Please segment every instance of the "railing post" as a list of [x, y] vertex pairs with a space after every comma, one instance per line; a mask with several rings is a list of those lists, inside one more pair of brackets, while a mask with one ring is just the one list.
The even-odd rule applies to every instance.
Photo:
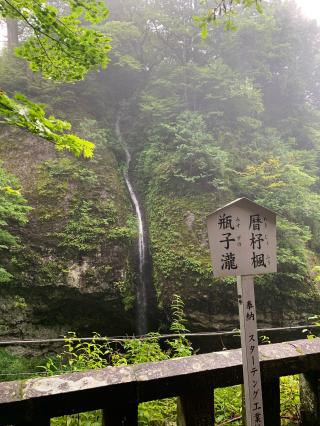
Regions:
[[209, 387], [202, 390], [198, 389], [193, 393], [184, 394], [179, 397], [177, 403], [177, 426], [209, 426], [214, 425], [214, 392], [213, 388]]
[[129, 404], [122, 403], [124, 404], [114, 406], [107, 408], [103, 409], [103, 419], [102, 426], [138, 426], [138, 403], [127, 403]]
[[264, 422], [265, 426], [280, 426], [280, 383], [279, 378], [278, 378], [265, 382], [264, 380], [262, 383], [262, 390], [264, 413]]
[[300, 375], [300, 390], [301, 412], [301, 421], [304, 426], [320, 426], [320, 394], [319, 373], [306, 373]]

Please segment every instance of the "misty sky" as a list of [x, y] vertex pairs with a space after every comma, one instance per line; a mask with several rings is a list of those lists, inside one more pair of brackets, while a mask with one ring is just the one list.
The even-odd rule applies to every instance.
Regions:
[[298, 4], [302, 11], [307, 17], [312, 18], [317, 20], [320, 25], [320, 1], [318, 0], [295, 0], [297, 4]]
[[[316, 19], [319, 25], [320, 25], [320, 0], [295, 0], [296, 2], [299, 6], [305, 16], [312, 19]], [[6, 33], [5, 26], [4, 24], [0, 22], [0, 48], [5, 43], [6, 39]]]

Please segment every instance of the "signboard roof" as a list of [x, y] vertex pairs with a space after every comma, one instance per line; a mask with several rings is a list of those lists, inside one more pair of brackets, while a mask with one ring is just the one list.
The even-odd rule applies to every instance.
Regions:
[[208, 219], [211, 215], [213, 215], [226, 208], [237, 204], [237, 205], [249, 208], [259, 207], [261, 209], [265, 210], [271, 214], [275, 215], [276, 217], [276, 213], [271, 210], [256, 203], [245, 197], [241, 197], [241, 198], [236, 199], [220, 208], [215, 210], [214, 212], [208, 215]]
[[214, 272], [214, 275], [218, 277], [234, 275], [252, 275], [261, 274], [269, 272], [276, 272], [277, 268], [276, 257], [276, 214], [272, 211], [246, 198], [240, 198], [211, 213], [207, 218], [209, 242]]

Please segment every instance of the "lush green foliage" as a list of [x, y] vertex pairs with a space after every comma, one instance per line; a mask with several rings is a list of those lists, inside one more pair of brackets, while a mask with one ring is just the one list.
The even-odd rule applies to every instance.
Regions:
[[[25, 224], [27, 221], [27, 214], [30, 209], [26, 204], [26, 201], [20, 191], [20, 186], [15, 178], [0, 167], [0, 252], [3, 253], [13, 249], [18, 246], [18, 239], [10, 230], [10, 225], [17, 224]], [[0, 283], [10, 281], [11, 275], [5, 268], [5, 266], [1, 262], [0, 267]]]
[[179, 187], [181, 191], [186, 193], [196, 191], [206, 186], [210, 187], [214, 190], [221, 190], [226, 184], [227, 172], [228, 154], [222, 150], [215, 143], [211, 134], [207, 133], [205, 124], [203, 118], [200, 114], [189, 112], [185, 112], [177, 117], [175, 123], [165, 124], [160, 124], [159, 128], [154, 129], [150, 139], [152, 143], [143, 153], [144, 158], [142, 164], [142, 174], [150, 178], [155, 173], [159, 182], [163, 185], [167, 186], [168, 190]]
[[[60, 81], [74, 81], [83, 79], [89, 71], [100, 67], [105, 68], [108, 62], [107, 54], [110, 49], [110, 38], [92, 28], [88, 27], [88, 24], [99, 24], [107, 18], [108, 12], [102, 1], [90, 0], [81, 1], [75, 0], [70, 0], [65, 4], [59, 5], [60, 9], [44, 1], [40, 3], [33, 0], [1, 0], [0, 5], [0, 17], [20, 21], [26, 28], [27, 38], [14, 50], [18, 56], [27, 60], [33, 72], [40, 71], [45, 78]], [[91, 157], [93, 152], [93, 144], [67, 132], [71, 127], [70, 123], [58, 120], [51, 116], [46, 119], [43, 107], [28, 100], [25, 96], [17, 95], [12, 99], [2, 90], [0, 94], [0, 114], [3, 118], [2, 123], [16, 125], [55, 144], [58, 150], [66, 149], [78, 156]], [[18, 38], [18, 26], [16, 32]]]
[[44, 358], [35, 356], [29, 357], [23, 357], [19, 354], [12, 353], [8, 350], [1, 348], [0, 351], [0, 381], [23, 380], [39, 376], [42, 372], [40, 365], [44, 363]]
[[[90, 369], [107, 367], [109, 365], [116, 366], [142, 363], [146, 362], [159, 361], [179, 356], [188, 356], [192, 354], [193, 350], [190, 343], [185, 337], [184, 333], [187, 331], [184, 325], [185, 320], [184, 313], [184, 305], [180, 297], [175, 294], [172, 304], [172, 323], [171, 328], [178, 336], [167, 341], [169, 349], [163, 349], [160, 345], [159, 340], [160, 334], [156, 333], [149, 333], [144, 339], [128, 339], [123, 341], [120, 350], [106, 338], [101, 338], [99, 335], [95, 334], [91, 342], [81, 342], [74, 332], [65, 337], [65, 351], [55, 358], [49, 358], [44, 368], [48, 374], [55, 374], [64, 371], [78, 371]], [[174, 399], [165, 400], [146, 403], [139, 405], [139, 424], [144, 425], [148, 425], [152, 422], [161, 424], [175, 420], [176, 404]], [[81, 414], [81, 424], [97, 424], [101, 425], [101, 416], [98, 412], [90, 413]], [[53, 424], [58, 425], [63, 424], [64, 419], [55, 419]], [[77, 424], [78, 415], [74, 419], [68, 420]]]
[[78, 157], [82, 155], [85, 158], [92, 157], [94, 144], [75, 135], [65, 133], [65, 131], [71, 129], [71, 124], [65, 121], [58, 120], [53, 117], [45, 118], [45, 111], [42, 105], [33, 103], [24, 96], [20, 94], [16, 94], [14, 98], [10, 99], [3, 91], [0, 95], [0, 112], [2, 119], [1, 123], [4, 124], [16, 125], [34, 134], [54, 143], [58, 151], [67, 150], [74, 154]]
[[[149, 78], [143, 88], [131, 100], [133, 106], [139, 101], [140, 111], [127, 107], [126, 111], [136, 125], [130, 133], [137, 155], [137, 174], [146, 199], [149, 218], [155, 281], [159, 299], [166, 305], [171, 298], [167, 290], [186, 292], [197, 299], [198, 286], [214, 300], [226, 284], [219, 283], [213, 288], [205, 241], [204, 218], [210, 211], [239, 196], [246, 196], [276, 211], [279, 215], [279, 275], [265, 278], [259, 292], [273, 287], [277, 294], [286, 294], [287, 301], [293, 294], [303, 297], [308, 293], [311, 299], [314, 295], [310, 288], [302, 289], [309, 281], [309, 272], [318, 258], [310, 256], [310, 249], [318, 253], [319, 247], [318, 135], [318, 92], [312, 75], [318, 75], [315, 36], [317, 30], [313, 23], [303, 20], [293, 5], [273, 3], [265, 8], [263, 15], [257, 14], [251, 9], [232, 17], [239, 30], [235, 32], [224, 32], [219, 28], [213, 27], [204, 42], [197, 36], [194, 23], [187, 18], [200, 11], [198, 2], [186, 3], [178, 0], [169, 5], [164, 1], [157, 8], [153, 3], [144, 10], [156, 29], [157, 43], [161, 46], [162, 58], [148, 73]], [[301, 43], [306, 36], [308, 41], [309, 62]], [[293, 52], [298, 52], [304, 60], [294, 62]], [[135, 23], [138, 29], [141, 22], [137, 16]], [[203, 299], [201, 309], [205, 309], [206, 303]], [[255, 2], [247, 2], [246, 6], [253, 6]], [[174, 39], [178, 45], [171, 44]]]
[[195, 16], [194, 19], [199, 25], [201, 29], [201, 34], [204, 39], [208, 36], [208, 24], [215, 24], [215, 25], [223, 23], [226, 30], [233, 30], [238, 29], [233, 19], [240, 7], [245, 9], [255, 6], [256, 11], [261, 14], [263, 13], [262, 0], [219, 0], [221, 1], [204, 0], [203, 4], [204, 3], [208, 8], [205, 13], [201, 16]]
[[[0, 14], [2, 18], [8, 17], [23, 21], [31, 35], [16, 50], [17, 55], [29, 61], [32, 71], [41, 71], [45, 77], [57, 80], [70, 81], [82, 79], [89, 70], [100, 67], [105, 67], [108, 61], [107, 53], [110, 49], [109, 38], [91, 28], [86, 27], [88, 23], [98, 24], [107, 18], [108, 12], [102, 1], [90, 0], [81, 1], [75, 0], [68, 0], [66, 5], [61, 4], [59, 9], [47, 2], [41, 2], [30, 0], [3, 0], [0, 4]], [[63, 9], [68, 10], [69, 14], [63, 13]]]

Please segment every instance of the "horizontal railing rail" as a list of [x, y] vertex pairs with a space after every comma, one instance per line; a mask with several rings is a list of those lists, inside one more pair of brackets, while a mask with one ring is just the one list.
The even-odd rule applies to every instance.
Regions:
[[[119, 367], [109, 367], [104, 369], [64, 374], [64, 375], [20, 381], [0, 383], [0, 425], [49, 425], [52, 417], [100, 409], [104, 410], [104, 425], [124, 425], [133, 426], [137, 424], [138, 403], [177, 396], [178, 400], [178, 424], [186, 426], [214, 425], [214, 389], [243, 383], [241, 350], [236, 349], [158, 362]], [[301, 401], [303, 425], [320, 425], [319, 381], [320, 373], [320, 338], [259, 346], [259, 355], [261, 367], [265, 422], [266, 426], [280, 426], [280, 405], [279, 378], [286, 375], [301, 374]]]
[[[200, 353], [204, 353], [228, 349], [234, 349], [240, 347], [240, 336], [235, 329], [231, 331], [201, 332], [184, 334], [187, 338]], [[273, 343], [278, 343], [303, 338], [303, 331], [308, 330], [312, 333], [319, 334], [320, 330], [319, 326], [311, 324], [297, 326], [265, 328], [258, 329], [258, 335], [267, 337]], [[62, 348], [66, 340], [62, 337], [48, 339], [12, 339], [0, 340], [0, 347], [11, 347], [18, 346], [34, 348], [44, 346], [48, 347], [48, 351], [52, 348]], [[136, 338], [143, 339], [147, 336], [114, 336], [112, 337], [107, 337], [108, 341], [115, 344], [122, 343], [126, 340]], [[164, 342], [169, 339], [177, 337], [177, 334], [161, 334], [158, 338], [160, 342]], [[76, 337], [80, 342], [89, 342], [93, 340], [93, 337]], [[106, 337], [94, 337], [95, 342], [101, 342], [105, 341]]]

